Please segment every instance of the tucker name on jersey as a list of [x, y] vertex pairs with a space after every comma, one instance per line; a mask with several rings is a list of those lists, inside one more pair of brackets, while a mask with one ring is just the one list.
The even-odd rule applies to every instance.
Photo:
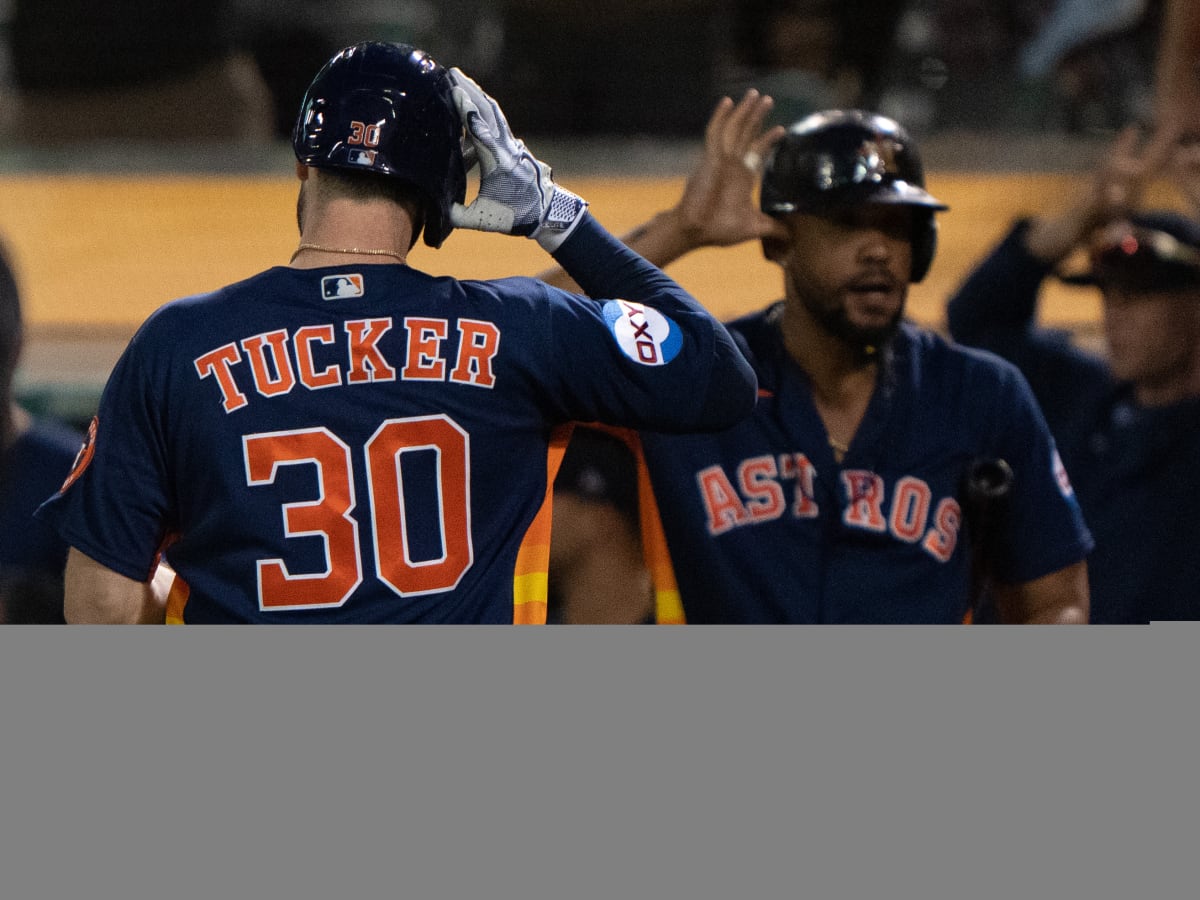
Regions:
[[[260, 397], [286, 396], [299, 384], [309, 390], [393, 380], [448, 382], [491, 389], [496, 384], [493, 362], [500, 346], [500, 329], [491, 321], [410, 316], [402, 319], [403, 347], [396, 357], [385, 353], [379, 342], [394, 328], [392, 317], [345, 320], [340, 328], [328, 323], [259, 333], [215, 348], [194, 359], [195, 370], [201, 379], [212, 377], [219, 388], [224, 412], [231, 413], [248, 405], [247, 393], [251, 386]], [[445, 346], [453, 330], [457, 335], [457, 350]]]

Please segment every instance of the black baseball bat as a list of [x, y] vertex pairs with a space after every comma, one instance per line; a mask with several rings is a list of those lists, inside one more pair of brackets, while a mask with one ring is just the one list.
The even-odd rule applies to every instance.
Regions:
[[981, 458], [973, 461], [968, 468], [965, 478], [964, 514], [967, 518], [971, 539], [971, 576], [968, 600], [972, 623], [997, 621], [996, 610], [991, 606], [988, 589], [992, 579], [995, 556], [1014, 480], [1013, 471], [1007, 462], [1000, 458]]

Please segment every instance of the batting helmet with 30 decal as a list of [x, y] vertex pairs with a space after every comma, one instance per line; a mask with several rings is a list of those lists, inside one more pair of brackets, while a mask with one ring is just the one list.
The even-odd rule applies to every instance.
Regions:
[[451, 231], [450, 210], [453, 204], [464, 200], [466, 189], [466, 167], [463, 156], [461, 123], [451, 97], [448, 71], [423, 51], [403, 43], [363, 42], [339, 51], [318, 72], [306, 92], [293, 133], [293, 147], [298, 160], [313, 167], [375, 173], [410, 183], [425, 199], [424, 241], [432, 247], [439, 247]]
[[918, 283], [929, 270], [936, 248], [937, 227], [934, 212], [949, 208], [926, 191], [922, 164], [914, 141], [898, 123], [886, 116], [859, 110], [828, 110], [807, 116], [789, 127], [784, 137], [775, 146], [764, 167], [760, 203], [763, 212], [777, 217], [799, 212], [821, 215], [843, 207], [865, 204], [888, 204], [912, 206], [920, 210], [914, 219], [913, 256], [910, 280]]

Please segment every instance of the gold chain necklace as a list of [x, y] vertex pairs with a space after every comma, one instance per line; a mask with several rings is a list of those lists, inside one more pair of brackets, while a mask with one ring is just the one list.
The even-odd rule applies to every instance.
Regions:
[[313, 243], [301, 243], [293, 254], [290, 261], [293, 261], [303, 250], [313, 250], [322, 252], [353, 255], [384, 256], [392, 257], [402, 263], [406, 263], [406, 255], [395, 251], [382, 249], [339, 248], [326, 246]]
[[849, 449], [848, 445], [840, 442], [831, 437], [828, 437], [828, 445], [834, 450], [843, 455], [847, 454]]

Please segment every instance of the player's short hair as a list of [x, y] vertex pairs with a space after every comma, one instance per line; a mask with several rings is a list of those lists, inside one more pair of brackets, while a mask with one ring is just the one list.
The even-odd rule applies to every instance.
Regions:
[[384, 199], [404, 207], [412, 217], [414, 224], [410, 246], [415, 243], [423, 228], [427, 203], [421, 191], [406, 181], [383, 177], [374, 173], [329, 169], [322, 171], [320, 190], [327, 196], [335, 196], [357, 201]]

